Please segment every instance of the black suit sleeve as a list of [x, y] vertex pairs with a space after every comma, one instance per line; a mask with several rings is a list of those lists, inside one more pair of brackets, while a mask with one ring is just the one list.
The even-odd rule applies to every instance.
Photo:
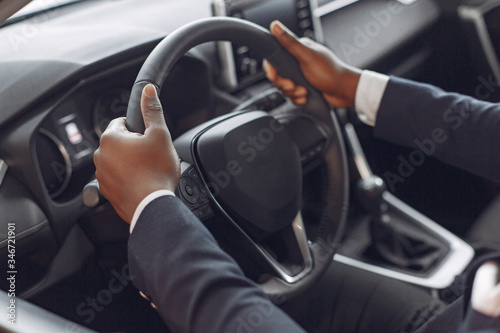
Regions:
[[496, 317], [496, 318], [485, 315], [476, 311], [470, 307], [467, 314], [464, 322], [458, 333], [500, 333], [500, 317]]
[[433, 86], [414, 82], [394, 77], [391, 77], [381, 102], [374, 131], [376, 137], [415, 149], [414, 154], [407, 159], [411, 163], [418, 165], [429, 156], [433, 156], [445, 162], [494, 181], [500, 182], [500, 156], [499, 152], [500, 142], [500, 105], [481, 101], [473, 98], [458, 94], [445, 92]]
[[267, 299], [265, 294], [251, 281], [245, 277], [236, 262], [219, 247], [210, 233], [196, 217], [184, 206], [178, 198], [171, 196], [163, 196], [151, 202], [142, 213], [129, 240], [128, 246], [130, 271], [134, 284], [141, 290], [148, 293], [164, 320], [173, 332], [201, 332], [205, 333], [238, 332], [304, 332], [297, 324]]
[[[391, 77], [383, 97], [377, 116], [374, 132], [376, 137], [415, 149], [409, 156], [403, 158], [415, 168], [428, 156], [433, 156], [447, 163], [500, 183], [500, 105], [481, 101], [470, 97], [454, 93], [448, 93], [436, 87], [394, 77]], [[487, 333], [500, 332], [500, 318], [492, 318], [478, 313], [470, 307], [461, 325], [459, 323], [464, 300], [462, 299], [422, 327], [417, 333], [438, 332], [476, 332]], [[402, 175], [393, 175], [389, 180], [397, 181]]]

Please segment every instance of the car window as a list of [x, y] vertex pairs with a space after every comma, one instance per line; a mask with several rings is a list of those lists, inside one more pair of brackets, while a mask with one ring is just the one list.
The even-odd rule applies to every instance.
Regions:
[[10, 17], [7, 21], [12, 20], [18, 20], [32, 15], [38, 13], [42, 13], [51, 9], [67, 5], [76, 2], [85, 1], [83, 0], [33, 0], [33, 1], [17, 12]]

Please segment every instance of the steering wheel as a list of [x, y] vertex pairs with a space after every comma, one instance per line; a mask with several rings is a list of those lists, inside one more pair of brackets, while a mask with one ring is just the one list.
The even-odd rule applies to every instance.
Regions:
[[[228, 228], [226, 235], [248, 255], [244, 264], [248, 265], [248, 256], [263, 270], [256, 279], [261, 288], [273, 299], [290, 298], [303, 292], [318, 280], [331, 262], [341, 240], [347, 213], [348, 195], [348, 169], [343, 139], [335, 114], [319, 92], [306, 81], [295, 58], [288, 53], [265, 28], [243, 20], [232, 18], [210, 18], [194, 22], [173, 32], [157, 45], [143, 65], [132, 88], [126, 119], [130, 131], [144, 133], [144, 125], [140, 107], [140, 100], [143, 88], [151, 83], [160, 91], [167, 75], [178, 59], [194, 46], [211, 41], [227, 41], [247, 45], [269, 61], [283, 77], [288, 77], [309, 90], [307, 105], [296, 108], [285, 117], [275, 116], [271, 113], [257, 110], [233, 112], [193, 128], [175, 140], [174, 144], [182, 161], [182, 174], [177, 194], [201, 220], [209, 216], [221, 219], [216, 228]], [[303, 165], [312, 159], [321, 159], [324, 165], [326, 180], [321, 216], [315, 224], [314, 236], [306, 232], [301, 213]]]

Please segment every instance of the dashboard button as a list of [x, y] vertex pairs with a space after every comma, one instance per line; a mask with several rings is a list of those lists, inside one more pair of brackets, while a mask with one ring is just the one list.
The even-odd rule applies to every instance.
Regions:
[[296, 4], [297, 8], [301, 9], [306, 8], [310, 7], [309, 6], [309, 2], [306, 0], [298, 0]]
[[311, 14], [309, 10], [307, 9], [301, 9], [303, 10], [299, 10], [297, 14], [298, 18], [302, 20], [302, 19], [309, 18]]
[[208, 196], [206, 190], [203, 188], [201, 188], [200, 193], [201, 199], [204, 200], [208, 198]]
[[310, 28], [312, 25], [312, 23], [310, 19], [304, 19], [299, 22], [299, 27], [303, 30]]

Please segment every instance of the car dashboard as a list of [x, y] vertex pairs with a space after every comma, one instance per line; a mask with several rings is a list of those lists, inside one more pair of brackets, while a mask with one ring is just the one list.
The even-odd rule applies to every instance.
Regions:
[[[111, 119], [125, 116], [130, 90], [142, 63], [158, 41], [179, 26], [194, 20], [215, 15], [229, 15], [253, 20], [265, 26], [278, 17], [299, 35], [316, 38], [334, 49], [341, 47], [338, 53], [348, 64], [374, 68], [388, 65], [380, 61], [387, 51], [421, 37], [439, 16], [439, 8], [431, 0], [420, 0], [409, 6], [393, 1], [356, 1], [339, 7], [339, 1], [326, 2], [285, 0], [276, 1], [218, 2], [211, 3], [205, 0], [179, 1], [151, 1], [139, 4], [133, 1], [85, 1], [43, 12], [40, 16], [9, 24], [2, 28], [4, 46], [0, 48], [0, 69], [3, 73], [0, 94], [2, 103], [0, 157], [9, 168], [7, 177], [12, 177], [31, 194], [30, 198], [43, 212], [53, 233], [49, 243], [61, 245], [71, 228], [86, 211], [82, 204], [82, 189], [94, 177], [93, 153], [98, 147], [99, 137]], [[194, 49], [179, 61], [168, 77], [160, 94], [166, 114], [166, 120], [174, 138], [191, 128], [219, 115], [229, 112], [243, 101], [268, 89], [270, 85], [264, 78], [260, 59], [244, 45], [230, 45], [226, 42], [204, 44]], [[37, 237], [31, 236], [33, 252], [43, 249]], [[376, 14], [360, 15], [360, 13], [379, 13], [392, 24], [378, 23]], [[23, 228], [29, 229], [39, 221], [23, 221]], [[362, 38], [370, 38], [366, 45], [358, 44]], [[395, 71], [402, 64], [394, 64]], [[425, 48], [414, 52], [426, 52]]]
[[[347, 64], [414, 79], [426, 77], [436, 56], [433, 32], [443, 13], [434, 0], [399, 1], [375, 0], [274, 0], [270, 1], [148, 0], [121, 0], [117, 1], [83, 1], [49, 10], [17, 22], [8, 22], [0, 30], [0, 161], [7, 171], [0, 179], [0, 225], [3, 230], [8, 223], [17, 223], [18, 258], [31, 274], [19, 274], [18, 293], [28, 298], [50, 285], [46, 280], [55, 259], [66, 247], [74, 226], [93, 219], [102, 222], [112, 214], [110, 204], [94, 209], [84, 207], [81, 190], [94, 178], [93, 152], [99, 147], [99, 137], [112, 119], [125, 116], [131, 88], [144, 60], [162, 38], [186, 23], [212, 16], [230, 16], [247, 19], [267, 27], [272, 20], [280, 19], [299, 36], [313, 38], [329, 47]], [[260, 95], [273, 88], [265, 78], [260, 59], [249, 47], [221, 41], [201, 45], [188, 52], [173, 68], [160, 92], [167, 123], [174, 139], [188, 130], [213, 118], [229, 113], [245, 101]], [[1, 258], [7, 252], [5, 233], [2, 229], [0, 243]], [[103, 237], [105, 226], [96, 227], [99, 240]], [[368, 130], [358, 122], [353, 121], [364, 133]], [[125, 239], [126, 231], [123, 226], [118, 234]], [[9, 286], [2, 280], [0, 286], [4, 291]]]

